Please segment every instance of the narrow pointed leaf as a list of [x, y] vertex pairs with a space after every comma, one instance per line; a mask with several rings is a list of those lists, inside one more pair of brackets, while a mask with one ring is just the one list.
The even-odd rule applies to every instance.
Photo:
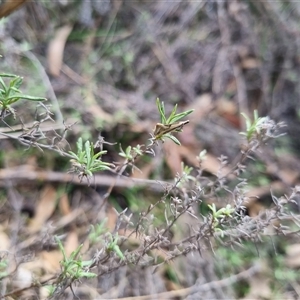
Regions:
[[5, 73], [0, 73], [0, 77], [13, 78], [17, 77], [16, 76], [16, 75]]
[[0, 76], [0, 84], [2, 85], [3, 89], [5, 92], [6, 94], [7, 88], [7, 87], [4, 82], [2, 78]]
[[166, 122], [166, 124], [170, 124], [176, 113], [177, 109], [177, 104], [176, 104], [173, 109], [169, 117]]
[[175, 143], [178, 145], [181, 145], [180, 141], [174, 136], [170, 134], [165, 134], [164, 137], [166, 137], [170, 139]]
[[193, 109], [186, 111], [178, 114], [174, 116], [172, 120], [171, 119], [171, 124], [177, 122], [183, 118], [190, 114], [195, 110]]
[[78, 152], [82, 152], [83, 146], [83, 142], [81, 137], [80, 137], [77, 142], [76, 144], [77, 146]]
[[47, 98], [40, 97], [36, 97], [27, 95], [20, 94], [22, 95], [18, 95], [19, 98], [25, 99], [31, 101], [36, 101], [38, 102], [43, 101], [47, 101]]
[[156, 101], [156, 102], [160, 115], [161, 119], [161, 123], [166, 124], [166, 120], [165, 113], [164, 104], [162, 101], [161, 103], [158, 97]]

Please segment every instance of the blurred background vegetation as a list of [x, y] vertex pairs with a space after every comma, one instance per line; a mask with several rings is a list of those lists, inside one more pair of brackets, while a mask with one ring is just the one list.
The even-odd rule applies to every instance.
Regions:
[[[141, 179], [172, 180], [181, 170], [181, 161], [196, 168], [195, 156], [205, 148], [209, 153], [205, 164], [205, 175], [210, 176], [216, 173], [220, 165], [218, 157], [225, 154], [232, 163], [244, 145], [239, 132], [246, 128], [241, 112], [251, 117], [256, 108], [261, 116], [267, 115], [276, 121], [284, 121], [286, 135], [267, 144], [249, 165], [244, 176], [248, 179], [249, 195], [253, 196], [247, 206], [247, 213], [251, 216], [258, 215], [272, 204], [271, 194], [282, 195], [299, 183], [300, 157], [299, 153], [300, 113], [300, 3], [288, 0], [266, 1], [236, 0], [220, 1], [202, 0], [162, 1], [80, 0], [76, 1], [58, 0], [54, 1], [26, 1], [19, 8], [0, 20], [0, 72], [13, 73], [24, 77], [23, 93], [48, 98], [55, 122], [47, 124], [49, 132], [57, 125], [59, 130], [63, 121], [69, 124], [76, 123], [68, 134], [68, 147], [74, 149], [78, 136], [96, 141], [100, 133], [108, 142], [117, 144], [105, 146], [108, 151], [107, 162], [119, 162], [119, 144], [126, 146], [145, 143], [159, 119], [154, 101], [158, 97], [164, 102], [169, 112], [177, 102], [180, 110], [196, 109], [190, 117], [190, 123], [178, 137], [182, 146], [163, 144], [154, 159], [144, 158], [138, 161], [138, 166], [144, 173], [127, 174]], [[80, 240], [95, 216], [98, 221], [106, 217], [115, 220], [113, 209], [100, 217], [91, 211], [105, 192], [107, 187], [84, 187], [36, 178], [28, 182], [26, 176], [7, 183], [8, 170], [21, 166], [27, 170], [67, 172], [70, 167], [68, 160], [55, 153], [43, 152], [36, 148], [25, 150], [23, 146], [0, 136], [1, 195], [0, 230], [8, 239], [7, 243], [19, 249], [23, 234], [28, 238], [28, 231], [40, 232], [50, 220], [54, 222], [79, 207], [88, 209], [86, 215], [64, 229], [68, 232], [76, 232], [76, 240]], [[239, 272], [255, 261], [265, 265], [264, 272], [247, 279], [235, 286], [216, 287], [200, 296], [204, 299], [226, 299], [230, 298], [257, 299], [298, 299], [300, 294], [298, 269], [300, 265], [300, 238], [277, 238], [260, 245], [247, 244], [237, 251], [220, 247], [216, 252], [197, 260], [190, 257], [181, 259], [150, 278], [146, 270], [139, 270], [141, 284], [157, 284], [159, 291], [180, 289], [194, 284], [196, 279], [204, 283]], [[157, 196], [157, 191], [150, 192], [138, 187], [125, 187], [114, 188], [109, 202], [119, 211], [127, 207], [134, 213], [144, 210]], [[16, 131], [21, 131], [20, 119], [25, 127], [35, 116], [35, 103], [16, 105], [19, 118], [5, 120]], [[109, 290], [120, 287], [120, 273], [93, 287], [104, 290], [110, 298]], [[31, 249], [20, 248], [20, 253], [24, 256], [34, 252], [36, 256], [43, 254], [43, 261], [51, 261], [44, 252], [47, 245], [41, 248], [32, 243]], [[11, 223], [15, 215], [8, 198], [22, 199], [20, 210], [22, 217], [18, 224]], [[132, 274], [132, 286], [117, 296], [138, 295], [143, 290], [136, 284], [138, 275]], [[53, 190], [53, 196], [43, 203], [41, 193]], [[37, 229], [30, 229], [30, 219], [38, 220]], [[20, 233], [13, 239], [9, 226]], [[48, 214], [41, 213], [46, 204], [49, 209]], [[1, 130], [7, 130], [7, 125], [0, 122]], [[292, 209], [298, 214], [298, 202]], [[51, 266], [41, 273], [52, 272]], [[92, 291], [82, 291], [84, 297]], [[20, 224], [26, 224], [24, 228], [20, 232]]]

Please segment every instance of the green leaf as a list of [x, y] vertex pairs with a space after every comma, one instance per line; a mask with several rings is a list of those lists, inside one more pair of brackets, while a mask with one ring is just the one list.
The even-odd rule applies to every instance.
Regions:
[[241, 114], [245, 119], [246, 125], [246, 129], [249, 130], [251, 126], [251, 121], [249, 117], [244, 113], [241, 113]]
[[5, 93], [7, 92], [7, 87], [5, 83], [4, 82], [0, 76], [0, 83], [2, 86]]
[[61, 252], [62, 252], [63, 256], [63, 260], [66, 260], [67, 259], [66, 255], [65, 250], [60, 240], [56, 235], [55, 238], [55, 239], [58, 244], [59, 247]]
[[0, 77], [11, 78], [13, 78], [18, 77], [16, 75], [5, 73], [0, 73]]
[[180, 120], [190, 114], [195, 110], [193, 109], [186, 111], [178, 114], [176, 115], [172, 118], [171, 123], [172, 124]]
[[77, 142], [76, 144], [77, 146], [78, 152], [82, 152], [83, 148], [83, 141], [81, 137], [80, 137]]
[[176, 113], [177, 108], [177, 104], [176, 104], [173, 109], [168, 119], [167, 118], [166, 124], [171, 124], [174, 117]]
[[88, 176], [92, 177], [93, 175], [93, 173], [88, 169], [85, 171]]
[[47, 98], [40, 97], [36, 97], [27, 95], [20, 94], [22, 95], [18, 95], [19, 98], [25, 99], [31, 101], [36, 101], [38, 102], [43, 101], [47, 101]]
[[14, 86], [13, 86], [9, 89], [12, 91], [13, 91], [18, 94], [21, 94], [20, 90]]
[[161, 103], [158, 97], [156, 100], [156, 101], [159, 108], [159, 110], [161, 110], [163, 115], [165, 115], [165, 111], [164, 104], [162, 101]]
[[89, 141], [86, 141], [85, 146], [85, 151], [87, 159], [87, 163], [89, 164], [91, 160], [91, 153], [92, 149], [91, 145]]
[[71, 151], [69, 151], [69, 154], [73, 157], [75, 158], [73, 159], [79, 160], [79, 159], [78, 155]]
[[74, 260], [78, 258], [76, 257], [80, 254], [79, 253], [83, 246], [83, 244], [80, 245], [76, 248], [78, 249], [76, 249], [72, 252], [70, 256], [70, 260]]
[[113, 249], [118, 256], [123, 260], [125, 259], [125, 258], [118, 245], [115, 245]]
[[5, 99], [5, 102], [7, 105], [12, 104], [18, 101], [19, 99], [20, 101], [20, 97], [15, 95], [10, 97], [9, 97]]
[[9, 85], [12, 89], [12, 87], [19, 89], [19, 88], [22, 84], [23, 78], [19, 76], [16, 76], [15, 78], [11, 80]]
[[161, 107], [164, 117], [165, 115], [165, 108], [163, 100], [161, 103]]
[[133, 151], [134, 150], [136, 154], [141, 155], [143, 154], [141, 150], [140, 145], [135, 146], [137, 147], [133, 147]]
[[181, 145], [180, 141], [175, 137], [173, 135], [169, 134], [165, 134], [164, 137], [166, 137], [170, 139], [175, 143], [178, 145]]
[[212, 205], [208, 204], [208, 206], [211, 210], [213, 213], [214, 215], [216, 212], [216, 206], [213, 202]]
[[129, 145], [126, 149], [126, 154], [127, 158], [131, 157], [131, 151], [132, 147], [130, 146]]
[[165, 113], [164, 103], [162, 101], [161, 103], [158, 97], [156, 101], [156, 102], [160, 115], [161, 119], [161, 123], [164, 124], [166, 124], [166, 120]]
[[97, 274], [90, 272], [80, 272], [80, 277], [93, 278], [97, 277]]
[[107, 153], [107, 151], [105, 150], [102, 151], [97, 153], [93, 156], [93, 159], [97, 159], [101, 156]]

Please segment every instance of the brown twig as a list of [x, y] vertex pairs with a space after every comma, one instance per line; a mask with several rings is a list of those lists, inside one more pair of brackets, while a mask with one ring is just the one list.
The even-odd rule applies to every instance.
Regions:
[[135, 187], [143, 187], [155, 192], [163, 192], [164, 190], [163, 186], [170, 185], [171, 183], [164, 181], [150, 180], [131, 178], [123, 176], [114, 177], [116, 176], [95, 174], [93, 180], [89, 182], [81, 180], [76, 176], [71, 174], [62, 172], [47, 171], [43, 171], [31, 170], [28, 166], [23, 166], [15, 168], [7, 169], [0, 169], [0, 186], [5, 186], [5, 180], [11, 180], [14, 182], [26, 182], [30, 181], [49, 182], [53, 182], [70, 183], [83, 186], [103, 186], [109, 187], [107, 194], [111, 194], [112, 187], [126, 188]]

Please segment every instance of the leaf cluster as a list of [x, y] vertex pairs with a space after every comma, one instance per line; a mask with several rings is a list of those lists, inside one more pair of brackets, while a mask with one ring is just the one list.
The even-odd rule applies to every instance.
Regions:
[[[6, 74], [2, 73], [1, 75], [0, 73], [0, 106], [1, 108], [0, 117], [3, 118], [9, 113], [13, 114], [14, 118], [16, 118], [15, 110], [11, 107], [12, 104], [19, 101], [19, 100], [23, 99], [31, 101], [44, 101], [48, 99], [41, 97], [36, 97], [28, 95], [23, 94], [19, 89], [22, 84], [23, 80], [23, 78], [22, 77], [10, 74]], [[5, 82], [4, 78], [10, 78], [10, 80], [8, 84]]]
[[261, 132], [262, 126], [265, 122], [269, 120], [269, 118], [267, 117], [259, 117], [258, 114], [257, 110], [254, 110], [253, 117], [253, 122], [245, 113], [241, 113], [241, 115], [245, 118], [246, 126], [246, 132], [242, 132], [239, 134], [246, 136], [248, 142], [253, 138], [255, 138], [255, 135], [259, 135]]
[[227, 203], [226, 207], [223, 207], [218, 210], [217, 209], [215, 203], [212, 203], [212, 205], [208, 204], [208, 207], [211, 211], [212, 226], [215, 231], [220, 231], [221, 233], [221, 235], [223, 235], [223, 231], [218, 226], [223, 219], [226, 218], [232, 218], [232, 215], [235, 211], [235, 209], [230, 206], [232, 205], [228, 204]]
[[139, 156], [143, 155], [142, 148], [141, 150], [141, 145], [137, 145], [136, 147], [128, 146], [125, 151], [122, 148], [120, 144], [120, 150], [119, 155], [124, 158], [125, 158], [129, 161], [133, 161], [138, 154]]
[[156, 103], [158, 109], [160, 114], [161, 119], [161, 123], [165, 125], [174, 124], [174, 123], [179, 121], [183, 118], [190, 114], [194, 111], [194, 109], [188, 110], [187, 111], [176, 114], [177, 109], [177, 105], [176, 103], [169, 117], [167, 119], [166, 116], [164, 102], [160, 102], [159, 98], [157, 98]]
[[184, 125], [190, 122], [188, 121], [179, 121], [181, 120], [185, 117], [190, 114], [195, 110], [191, 109], [180, 113], [176, 113], [177, 111], [177, 103], [174, 107], [169, 117], [166, 117], [165, 107], [164, 106], [164, 102], [160, 102], [159, 98], [157, 98], [156, 103], [160, 116], [161, 123], [157, 123], [156, 128], [155, 126], [154, 134], [155, 140], [162, 140], [163, 142], [163, 137], [166, 137], [170, 139], [177, 144], [180, 145], [180, 143], [178, 139], [173, 136], [174, 131], [175, 132], [181, 132]]
[[84, 277], [89, 278], [93, 278], [97, 276], [97, 274], [91, 272], [87, 269], [91, 266], [93, 260], [87, 261], [83, 261], [80, 256], [80, 252], [83, 246], [83, 244], [77, 247], [77, 249], [72, 252], [70, 256], [71, 257], [67, 257], [65, 250], [59, 238], [55, 237], [57, 243], [63, 256], [63, 260], [60, 263], [62, 268], [62, 272], [59, 277], [59, 280], [62, 281], [69, 278], [73, 280], [76, 280]]
[[69, 150], [69, 154], [73, 157], [71, 160], [74, 169], [78, 174], [81, 179], [84, 177], [91, 177], [95, 171], [99, 171], [106, 170], [110, 170], [113, 164], [104, 162], [100, 159], [102, 155], [107, 153], [106, 149], [95, 154], [94, 152], [94, 148], [93, 144], [88, 141], [84, 143], [81, 137], [77, 140], [77, 154]]

